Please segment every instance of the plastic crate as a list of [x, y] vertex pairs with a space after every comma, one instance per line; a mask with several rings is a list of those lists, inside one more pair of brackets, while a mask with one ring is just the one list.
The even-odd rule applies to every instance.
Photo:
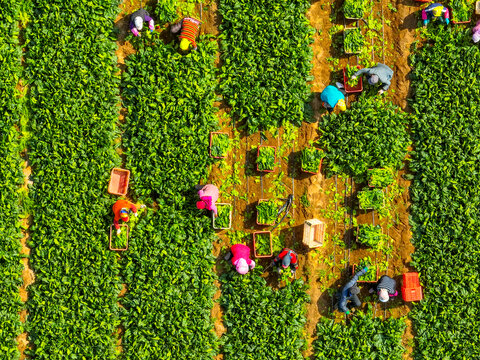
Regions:
[[274, 167], [273, 169], [269, 169], [261, 170], [259, 168], [258, 163], [256, 163], [256, 170], [260, 172], [266, 172], [268, 173], [273, 172], [275, 171], [276, 159], [276, 152], [277, 154], [276, 147], [274, 146], [259, 145], [257, 149], [257, 158], [259, 157], [260, 149], [262, 148], [269, 147], [274, 149], [275, 150], [274, 161]]
[[211, 132], [210, 135], [209, 152], [210, 157], [217, 159], [224, 159], [228, 156], [227, 155], [218, 157], [216, 156], [212, 156], [211, 150], [212, 146], [213, 140], [214, 135], [220, 134], [221, 135], [227, 135], [228, 137], [228, 133], [224, 132]]
[[212, 213], [212, 223], [213, 229], [218, 230], [230, 229], [232, 224], [232, 205], [229, 203], [218, 203], [216, 204], [217, 208], [220, 206], [228, 206], [230, 207], [229, 218], [229, 223], [228, 227], [216, 227], [215, 220], [216, 219], [213, 210]]
[[402, 290], [402, 297], [404, 301], [408, 302], [417, 301], [421, 301], [423, 298], [422, 292], [422, 288], [421, 287], [409, 288], [402, 287], [401, 292]]
[[[346, 68], [343, 68], [343, 73], [344, 87], [345, 91], [347, 94], [354, 93], [358, 93], [363, 91], [363, 83], [362, 76], [358, 77], [358, 82], [356, 86], [352, 87], [348, 85], [348, 81]], [[357, 65], [357, 67], [360, 71], [361, 67]]]
[[[254, 254], [255, 258], [265, 258], [272, 257], [273, 255], [273, 248], [271, 232], [269, 231], [262, 231], [258, 232], [254, 232], [253, 235], [253, 242]], [[257, 254], [256, 249], [256, 238], [258, 234], [267, 234], [269, 235], [270, 247], [270, 254], [265, 254], [261, 255]]]
[[[263, 224], [265, 223], [260, 223], [259, 220], [258, 214], [258, 210], [256, 210], [257, 215], [256, 218], [256, 224], [259, 225], [266, 225], [268, 226], [275, 225], [275, 221], [271, 223]], [[270, 201], [267, 199], [259, 199], [258, 201], [258, 205], [259, 204], [263, 202]]]
[[402, 285], [402, 287], [409, 288], [413, 288], [420, 287], [420, 285], [419, 274], [415, 272], [409, 272], [411, 273], [407, 273], [403, 274]]
[[117, 168], [113, 168], [111, 172], [110, 180], [107, 192], [114, 195], [124, 196], [127, 194], [128, 190], [130, 171], [125, 169]]

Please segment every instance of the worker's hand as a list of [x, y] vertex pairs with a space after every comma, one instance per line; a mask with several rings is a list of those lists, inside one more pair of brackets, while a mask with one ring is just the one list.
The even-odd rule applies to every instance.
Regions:
[[117, 229], [116, 234], [119, 235], [121, 234], [121, 229]]
[[154, 25], [149, 24], [151, 25], [149, 25], [149, 29], [152, 33], [154, 30]]
[[370, 288], [369, 291], [370, 294], [374, 292], [375, 290], [372, 288]]
[[428, 20], [424, 20], [423, 22], [423, 26], [426, 27], [429, 21]]
[[350, 311], [347, 310], [345, 314], [348, 315], [350, 314]]
[[379, 90], [378, 94], [380, 95], [384, 93], [384, 90], [382, 89], [380, 90]]
[[368, 267], [364, 267], [363, 271], [364, 269], [364, 271], [368, 271]]
[[450, 20], [447, 18], [445, 19], [446, 25], [449, 25]]
[[357, 76], [353, 75], [352, 75], [351, 79], [353, 80], [357, 78]]
[[141, 209], [146, 208], [146, 205], [144, 204], [143, 203], [140, 207]]
[[136, 212], [134, 213], [135, 217], [138, 217], [138, 212]]

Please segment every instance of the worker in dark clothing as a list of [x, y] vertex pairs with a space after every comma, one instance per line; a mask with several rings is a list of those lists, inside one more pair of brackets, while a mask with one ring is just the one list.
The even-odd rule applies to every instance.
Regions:
[[431, 20], [435, 20], [437, 21], [444, 22], [448, 25], [450, 21], [449, 19], [450, 17], [449, 11], [447, 7], [445, 7], [439, 3], [432, 3], [426, 8], [422, 10], [422, 16], [423, 24], [424, 28], [430, 21]]
[[374, 85], [379, 82], [383, 85], [379, 92], [380, 95], [385, 91], [387, 91], [391, 83], [392, 78], [394, 73], [392, 69], [386, 65], [381, 63], [377, 63], [377, 65], [371, 68], [364, 68], [357, 71], [352, 77], [352, 80], [359, 76], [366, 74], [367, 76], [368, 82], [370, 85]]
[[358, 296], [360, 290], [356, 284], [360, 276], [362, 276], [367, 273], [369, 267], [366, 267], [361, 270], [357, 272], [349, 282], [342, 288], [341, 292], [337, 293], [337, 297], [338, 301], [335, 305], [334, 308], [348, 315], [350, 313], [349, 308], [358, 307], [362, 304]]
[[274, 268], [278, 270], [280, 272], [284, 269], [290, 267], [291, 270], [294, 275], [298, 267], [298, 257], [296, 253], [292, 250], [288, 248], [285, 248], [274, 258], [273, 263]]
[[148, 26], [150, 31], [153, 32], [154, 28], [154, 21], [150, 16], [148, 12], [142, 8], [132, 14], [130, 18], [130, 29], [135, 36], [141, 36], [140, 32], [143, 28], [143, 24], [144, 22], [148, 22]]
[[398, 291], [396, 291], [396, 281], [392, 278], [384, 274], [378, 281], [374, 288], [370, 289], [369, 292], [372, 293], [375, 291], [377, 292], [380, 302], [387, 302], [391, 297], [395, 297], [398, 295]]

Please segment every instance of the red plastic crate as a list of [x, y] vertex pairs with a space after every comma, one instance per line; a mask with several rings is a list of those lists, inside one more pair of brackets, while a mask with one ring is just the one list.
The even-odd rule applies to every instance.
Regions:
[[402, 287], [409, 288], [413, 288], [420, 287], [420, 285], [419, 274], [415, 272], [409, 272], [411, 273], [407, 273], [403, 274], [403, 276]]
[[417, 301], [421, 301], [423, 298], [422, 292], [422, 288], [421, 287], [409, 288], [402, 287], [401, 289], [402, 293], [402, 297], [404, 301], [408, 302]]
[[[343, 68], [343, 73], [344, 85], [345, 91], [347, 94], [354, 93], [362, 92], [363, 91], [363, 87], [362, 76], [358, 77], [358, 82], [356, 86], [355, 87], [351, 87], [348, 85], [348, 81], [349, 79], [347, 77], [346, 68]], [[357, 65], [357, 67], [360, 71], [361, 67]]]

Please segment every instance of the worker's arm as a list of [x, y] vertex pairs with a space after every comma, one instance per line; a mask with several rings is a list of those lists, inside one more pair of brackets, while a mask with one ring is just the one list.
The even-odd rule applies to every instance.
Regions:
[[426, 9], [423, 9], [422, 12], [422, 17], [423, 25], [425, 26], [427, 25], [429, 21], [428, 19], [428, 15]]
[[364, 74], [368, 74], [370, 70], [370, 68], [364, 68], [362, 69], [361, 69], [356, 72], [355, 72], [353, 76], [356, 77], [362, 76]]
[[383, 91], [387, 91], [389, 88], [391, 84], [391, 81], [389, 79], [385, 79], [385, 81], [383, 83], [382, 89]]
[[367, 273], [368, 269], [366, 266], [365, 268], [364, 268], [356, 273], [350, 281], [345, 285], [344, 289], [349, 289], [354, 286], [357, 282], [359, 277], [362, 276]]
[[249, 267], [250, 269], [254, 269], [256, 265], [255, 262], [256, 261], [251, 260], [250, 265], [249, 263]]
[[130, 23], [130, 28], [131, 32], [135, 35], [133, 36], [139, 36], [139, 33], [135, 26], [134, 22], [132, 20]]
[[342, 294], [339, 301], [338, 306], [338, 307], [340, 311], [345, 313], [349, 313], [349, 311], [347, 307], [347, 303], [346, 294], [344, 295], [342, 290]]
[[280, 254], [277, 255], [274, 259], [274, 263], [276, 266], [278, 262], [285, 256], [287, 252], [284, 250], [282, 250]]
[[154, 20], [150, 17], [148, 13], [145, 16], [145, 21], [147, 21], [149, 25], [149, 28], [152, 32], [154, 29]]
[[450, 19], [449, 9], [446, 7], [444, 7], [444, 11], [443, 13], [445, 20], [445, 21], [448, 26]]
[[119, 225], [118, 220], [114, 219], [114, 226], [116, 230], [119, 230], [120, 226]]

